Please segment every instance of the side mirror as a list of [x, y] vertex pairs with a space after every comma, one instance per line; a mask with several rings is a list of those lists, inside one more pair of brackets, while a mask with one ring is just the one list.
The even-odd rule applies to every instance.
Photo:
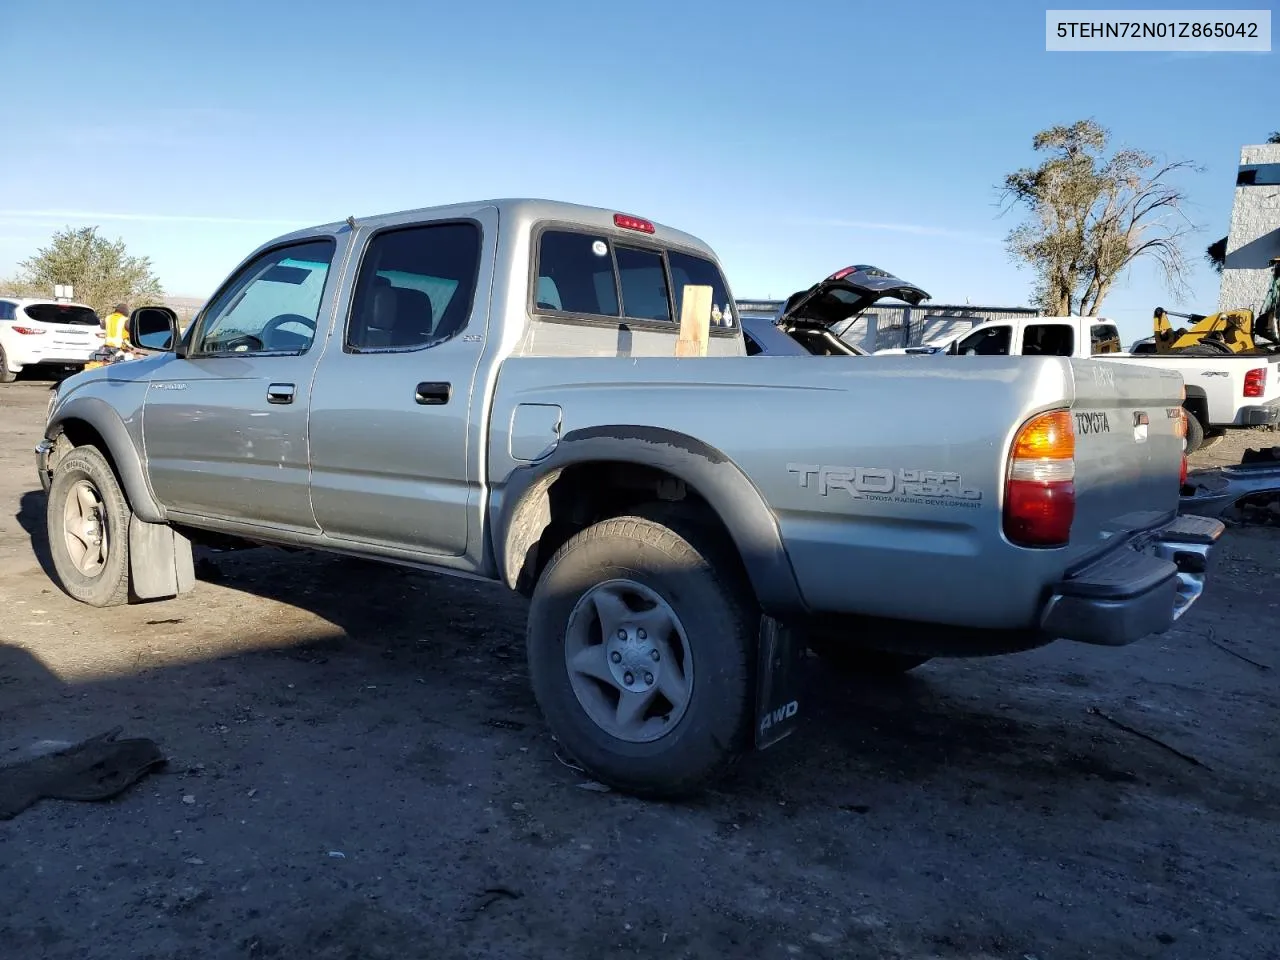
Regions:
[[952, 342], [946, 352], [949, 355], [958, 355], [959, 340]]
[[129, 341], [133, 346], [146, 350], [163, 352], [173, 350], [178, 328], [177, 313], [166, 307], [151, 306], [134, 310], [127, 321], [126, 330]]

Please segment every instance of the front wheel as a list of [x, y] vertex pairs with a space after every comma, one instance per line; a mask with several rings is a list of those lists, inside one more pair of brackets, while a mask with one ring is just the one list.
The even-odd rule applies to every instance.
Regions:
[[750, 595], [734, 575], [734, 559], [708, 535], [635, 515], [604, 520], [576, 534], [554, 555], [537, 583], [530, 606], [527, 645], [530, 675], [535, 696], [553, 734], [591, 775], [615, 788], [640, 796], [672, 798], [693, 794], [717, 778], [741, 755], [749, 742], [752, 662], [758, 618]]
[[72, 598], [96, 607], [113, 606], [127, 602], [129, 578], [129, 529], [131, 510], [110, 465], [99, 450], [90, 445], [72, 448], [57, 462], [49, 489], [46, 507], [46, 522], [49, 546], [54, 568], [61, 586]]

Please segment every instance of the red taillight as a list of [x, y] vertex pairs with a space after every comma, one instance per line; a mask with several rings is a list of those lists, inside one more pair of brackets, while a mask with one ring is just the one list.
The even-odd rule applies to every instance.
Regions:
[[44, 329], [24, 326], [16, 326], [16, 325], [10, 328], [16, 333], [22, 335], [45, 335], [48, 331]]
[[1014, 545], [1039, 548], [1065, 546], [1069, 541], [1075, 506], [1074, 475], [1074, 425], [1069, 411], [1053, 411], [1033, 418], [1023, 425], [1014, 441], [1009, 463], [1003, 513], [1003, 529], [1006, 538]]
[[1181, 459], [1180, 478], [1180, 486], [1185, 485], [1187, 480], [1188, 472], [1188, 462], [1186, 454], [1184, 452]]
[[838, 271], [830, 276], [828, 279], [833, 281], [842, 279], [857, 271], [857, 268], [853, 266], [849, 266]]
[[1245, 374], [1243, 396], [1249, 398], [1259, 398], [1264, 397], [1267, 377], [1267, 367], [1251, 369]]
[[636, 217], [619, 213], [614, 215], [613, 221], [617, 227], [652, 234], [656, 231], [653, 224], [646, 220]]

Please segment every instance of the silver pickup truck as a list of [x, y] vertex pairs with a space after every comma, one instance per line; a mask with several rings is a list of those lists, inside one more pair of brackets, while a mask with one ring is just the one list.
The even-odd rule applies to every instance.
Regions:
[[[963, 365], [922, 364], [912, 357], [748, 356], [732, 295], [712, 250], [692, 236], [627, 214], [548, 201], [497, 200], [349, 220], [292, 233], [258, 248], [235, 270], [181, 336], [171, 311], [143, 308], [129, 319], [132, 344], [153, 354], [69, 377], [52, 398], [36, 465], [47, 492], [48, 535], [57, 578], [69, 595], [94, 606], [179, 596], [194, 587], [192, 545], [206, 536], [320, 550], [501, 582], [531, 598], [526, 647], [533, 689], [551, 731], [601, 781], [641, 795], [674, 796], [700, 789], [749, 748], [768, 745], [792, 730], [801, 712], [797, 664], [807, 646], [845, 668], [902, 672], [934, 656], [970, 656], [1027, 649], [1060, 638], [1117, 646], [1167, 629], [1200, 595], [1218, 520], [1176, 517], [1183, 447], [1180, 378], [1158, 371], [1065, 358], [977, 358]], [[674, 357], [684, 298], [712, 288], [706, 357]], [[820, 292], [838, 302], [860, 295], [836, 276]]]

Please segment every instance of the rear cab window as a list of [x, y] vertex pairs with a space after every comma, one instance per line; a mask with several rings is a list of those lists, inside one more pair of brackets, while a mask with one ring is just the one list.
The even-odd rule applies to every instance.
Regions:
[[580, 228], [553, 226], [542, 231], [537, 241], [533, 303], [533, 313], [553, 317], [568, 315], [577, 320], [599, 320], [671, 329], [678, 327], [685, 285], [705, 285], [712, 288], [711, 329], [729, 331], [737, 326], [736, 309], [718, 265], [707, 258], [656, 243], [626, 240]]
[[1093, 324], [1090, 329], [1091, 355], [1118, 353], [1122, 352], [1122, 348], [1118, 328], [1113, 324]]
[[23, 309], [27, 317], [36, 322], [47, 324], [59, 324], [96, 327], [101, 325], [98, 315], [90, 307], [59, 303], [30, 304]]

